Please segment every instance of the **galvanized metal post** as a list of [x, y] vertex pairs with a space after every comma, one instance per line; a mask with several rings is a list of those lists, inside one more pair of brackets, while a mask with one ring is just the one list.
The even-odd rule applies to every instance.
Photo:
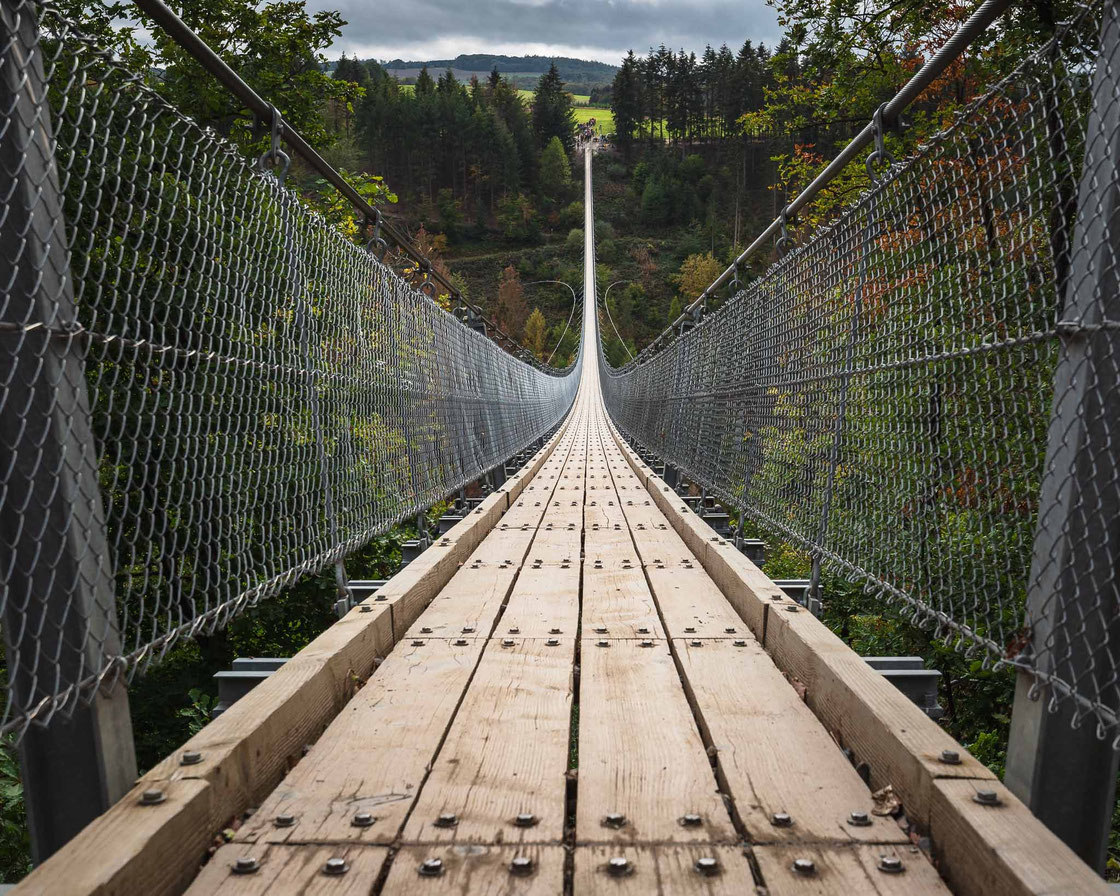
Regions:
[[[1120, 549], [1120, 387], [1117, 376], [1120, 356], [1120, 193], [1120, 4], [1108, 1], [1104, 8], [1100, 54], [1094, 77], [1065, 303], [1059, 328], [1063, 334], [1054, 383], [1054, 395], [1027, 600], [1028, 653], [1041, 673], [1058, 673], [1068, 680], [1120, 667], [1120, 595], [1116, 572]], [[1031, 674], [1020, 672], [1017, 683], [1005, 782], [1047, 826], [1089, 863], [1102, 871], [1115, 800], [1118, 759], [1110, 738], [1100, 739], [1093, 717], [1079, 720], [1073, 696], [1055, 701], [1056, 712], [1048, 712], [1050, 694], [1043, 688], [1040, 699]]]
[[0, 108], [9, 116], [0, 137], [0, 161], [7, 207], [0, 224], [0, 280], [6, 291], [0, 307], [0, 446], [9, 472], [0, 507], [0, 580], [9, 684], [17, 712], [41, 705], [84, 682], [83, 698], [70, 715], [59, 713], [26, 732], [19, 749], [34, 861], [44, 861], [130, 788], [137, 774], [126, 688], [118, 667], [96, 686], [96, 674], [121, 653], [111, 565], [86, 384], [82, 338], [73, 334], [78, 325], [38, 26], [32, 3], [0, 0]]

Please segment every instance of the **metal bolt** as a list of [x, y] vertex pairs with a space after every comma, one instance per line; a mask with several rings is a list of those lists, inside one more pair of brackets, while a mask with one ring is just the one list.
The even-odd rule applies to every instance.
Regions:
[[619, 829], [626, 825], [627, 820], [624, 814], [618, 813], [609, 813], [602, 819], [602, 826]]
[[630, 862], [627, 858], [619, 856], [610, 858], [607, 863], [606, 868], [609, 874], [613, 876], [623, 876], [631, 872]]
[[793, 826], [793, 819], [788, 813], [782, 812], [777, 812], [772, 814], [771, 819], [771, 823], [773, 827], [787, 828]]
[[283, 813], [275, 816], [273, 823], [276, 828], [288, 828], [294, 826], [296, 823], [296, 818], [293, 814], [287, 813]]
[[515, 635], [520, 634], [520, 629], [517, 627], [513, 627], [509, 629], [509, 633]]
[[640, 647], [645, 648], [651, 648], [654, 646], [654, 642], [649, 640], [644, 640], [640, 642]]
[[440, 876], [443, 872], [443, 864], [441, 859], [435, 858], [430, 858], [424, 860], [419, 867], [418, 871], [421, 876], [432, 877]]
[[696, 827], [702, 825], [702, 816], [694, 813], [689, 813], [682, 816], [679, 820], [680, 824], [685, 827]]
[[476, 629], [472, 626], [464, 626], [460, 631], [465, 634], [473, 633]]
[[366, 605], [361, 605], [359, 609], [361, 613], [368, 613], [373, 612], [373, 607]]
[[362, 828], [372, 826], [375, 821], [375, 817], [369, 811], [359, 811], [352, 817], [351, 826]]
[[551, 628], [549, 633], [552, 634], [559, 634], [561, 633], [561, 629], [557, 628]]
[[453, 813], [445, 813], [440, 815], [434, 823], [435, 826], [441, 828], [451, 828], [457, 826], [458, 822], [457, 816]]
[[532, 858], [525, 856], [515, 856], [511, 862], [509, 868], [510, 873], [515, 875], [522, 876], [531, 874], [534, 869], [534, 863]]
[[747, 642], [743, 640], [737, 640], [732, 643], [736, 647], [746, 647]]
[[421, 631], [422, 634], [428, 634], [432, 633], [432, 629], [429, 627], [422, 627], [420, 631]]
[[902, 861], [899, 857], [891, 855], [881, 855], [879, 859], [878, 868], [881, 872], [894, 874], [901, 873], [904, 869], [904, 865]]
[[422, 640], [414, 640], [411, 642], [411, 646], [416, 647], [423, 646], [425, 642]]
[[726, 627], [724, 631], [728, 634], [734, 634], [736, 631], [735, 627]]
[[799, 612], [800, 607], [796, 605], [789, 605], [785, 607], [786, 612], [795, 613]]
[[515, 641], [511, 639], [503, 639], [501, 643], [502, 647], [506, 648], [515, 646]]
[[649, 628], [644, 626], [637, 629], [637, 633], [642, 634], [649, 634]]
[[595, 632], [599, 634], [606, 634], [609, 630], [605, 627], [595, 627]]
[[166, 800], [166, 796], [162, 790], [158, 789], [149, 789], [142, 792], [139, 802], [140, 805], [147, 806], [160, 804]]
[[334, 876], [345, 874], [350, 869], [344, 858], [338, 857], [332, 857], [327, 860], [324, 865], [322, 870], [324, 874]]
[[181, 755], [180, 764], [184, 766], [191, 766], [201, 763], [203, 756], [201, 752], [197, 751], [186, 751]]
[[388, 597], [384, 595], [375, 596], [375, 602], [384, 602], [388, 600]]
[[604, 648], [610, 648], [610, 642], [605, 640], [601, 640], [597, 642], [597, 647]]
[[871, 826], [872, 821], [868, 813], [862, 810], [854, 810], [849, 813], [847, 823], [852, 826], [859, 827]]
[[554, 647], [559, 645], [559, 639], [548, 639], [546, 642], [546, 646]]
[[816, 870], [814, 860], [806, 858], [798, 858], [793, 861], [792, 870], [798, 874], [808, 876], [815, 874]]
[[939, 757], [940, 762], [945, 764], [956, 765], [961, 764], [961, 758], [958, 751], [950, 749], [947, 749], [942, 751]]
[[707, 876], [711, 876], [719, 873], [720, 867], [717, 859], [710, 856], [706, 856], [698, 859], [694, 866], [697, 872]]
[[465, 639], [457, 639], [454, 643], [455, 646], [467, 646], [469, 642]]
[[689, 626], [684, 629], [685, 633], [695, 633], [697, 629], [693, 626]]
[[242, 856], [237, 858], [231, 866], [231, 871], [235, 874], [252, 874], [259, 870], [260, 864], [256, 858], [249, 856]]
[[532, 813], [520, 813], [515, 818], [513, 823], [516, 827], [527, 828], [535, 826], [538, 822], [537, 817]]
[[984, 805], [994, 806], [1000, 804], [1000, 798], [997, 792], [993, 790], [981, 790], [976, 792], [973, 798], [975, 802]]

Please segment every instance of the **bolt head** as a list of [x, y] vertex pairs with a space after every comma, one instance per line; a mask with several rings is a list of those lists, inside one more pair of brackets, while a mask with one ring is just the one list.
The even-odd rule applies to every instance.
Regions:
[[287, 813], [283, 813], [276, 816], [273, 821], [274, 826], [278, 828], [286, 828], [293, 827], [296, 823], [296, 818], [293, 814]]
[[597, 642], [597, 647], [604, 648], [610, 648], [610, 642], [605, 640], [601, 640]]
[[538, 822], [537, 817], [532, 813], [519, 813], [514, 819], [514, 825], [523, 828], [527, 828], [535, 826]]
[[560, 642], [556, 639], [548, 639], [546, 642], [546, 646], [552, 646], [550, 647], [558, 646]]
[[324, 874], [335, 876], [345, 874], [349, 869], [347, 862], [342, 857], [331, 857], [325, 863], [322, 870]]
[[197, 751], [186, 751], [181, 755], [180, 764], [184, 766], [191, 766], [201, 763], [203, 756], [201, 752]]
[[425, 642], [422, 640], [413, 640], [410, 645], [414, 647], [424, 646]]
[[637, 629], [637, 633], [642, 634], [648, 634], [649, 632], [649, 628], [644, 626]]
[[360, 613], [368, 613], [373, 612], [373, 607], [366, 605], [361, 605], [359, 609]]
[[372, 826], [376, 820], [373, 814], [367, 811], [359, 811], [352, 817], [351, 826], [363, 828]]
[[434, 821], [435, 826], [442, 828], [449, 828], [457, 826], [458, 822], [456, 814], [452, 813], [443, 813]]
[[520, 634], [520, 629], [517, 627], [513, 627], [509, 629], [509, 634], [511, 634], [515, 635]]
[[242, 856], [237, 858], [231, 866], [231, 871], [236, 874], [252, 874], [259, 870], [260, 864], [256, 858], [251, 856]]
[[795, 605], [789, 605], [785, 607], [786, 612], [795, 613], [799, 612], [800, 607], [794, 604]]
[[502, 647], [507, 648], [515, 646], [515, 641], [511, 639], [503, 639], [502, 643]]
[[142, 792], [139, 800], [139, 804], [145, 806], [157, 805], [165, 801], [166, 797], [165, 793], [160, 789], [152, 788]]
[[942, 751], [939, 757], [939, 761], [945, 764], [956, 765], [961, 764], [961, 758], [959, 753], [957, 750], [947, 749]]
[[746, 647], [747, 642], [743, 640], [735, 640], [732, 644], [736, 647]]
[[879, 859], [878, 868], [881, 872], [895, 874], [900, 873], [905, 870], [903, 862], [899, 857], [891, 855], [881, 855]]
[[973, 798], [975, 802], [984, 805], [992, 806], [1000, 804], [1000, 798], [998, 793], [993, 790], [980, 790], [975, 793]]
[[872, 825], [872, 819], [867, 812], [862, 810], [854, 810], [849, 813], [847, 822], [850, 826], [863, 827]]
[[624, 814], [620, 813], [608, 813], [602, 820], [603, 826], [618, 829], [626, 825], [627, 820]]
[[606, 634], [609, 630], [605, 627], [597, 627], [594, 629], [597, 634]]
[[454, 642], [454, 646], [467, 646], [469, 642], [465, 639], [458, 639]]
[[476, 630], [471, 626], [464, 626], [461, 630], [462, 633], [467, 634], [472, 633]]
[[561, 629], [557, 628], [551, 628], [549, 633], [552, 634], [559, 634], [561, 633]]
[[689, 646], [698, 648], [703, 646], [703, 642], [700, 640], [693, 640], [689, 642]]
[[609, 858], [606, 866], [608, 873], [614, 876], [622, 876], [631, 872], [631, 866], [629, 860], [621, 856]]
[[718, 860], [714, 857], [708, 856], [698, 858], [695, 864], [696, 871], [704, 875], [714, 875], [718, 873], [720, 869]]
[[792, 870], [798, 874], [808, 876], [815, 874], [816, 870], [814, 860], [806, 858], [796, 858], [792, 865]]
[[533, 872], [534, 866], [534, 862], [532, 858], [525, 856], [515, 856], [512, 860], [509, 867], [510, 872], [515, 875], [527, 875]]
[[696, 632], [696, 628], [692, 626], [689, 626], [684, 629], [685, 633], [694, 633]]
[[443, 872], [443, 864], [441, 859], [435, 858], [430, 858], [424, 860], [419, 867], [418, 871], [421, 876], [432, 877], [440, 876]]
[[793, 826], [793, 819], [788, 813], [782, 812], [777, 812], [772, 814], [771, 819], [771, 823], [773, 827], [787, 828]]
[[644, 640], [640, 642], [640, 647], [645, 648], [651, 648], [654, 646], [654, 642], [649, 640]]
[[384, 602], [388, 600], [388, 597], [384, 595], [379, 595], [374, 598], [376, 602]]
[[432, 633], [432, 629], [429, 627], [422, 627], [420, 631], [421, 631], [422, 634], [428, 634]]
[[726, 627], [725, 629], [725, 633], [728, 634], [734, 634], [736, 631], [735, 627]]
[[685, 827], [699, 827], [702, 823], [702, 816], [695, 813], [687, 813], [678, 820], [680, 824]]

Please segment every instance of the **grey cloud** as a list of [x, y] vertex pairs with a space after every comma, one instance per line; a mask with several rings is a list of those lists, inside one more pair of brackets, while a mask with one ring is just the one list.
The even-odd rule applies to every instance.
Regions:
[[672, 48], [700, 51], [709, 43], [715, 46], [725, 42], [735, 50], [747, 39], [773, 44], [780, 34], [774, 13], [763, 0], [547, 0], [415, 0], [385, 4], [359, 0], [311, 0], [312, 8], [337, 8], [348, 22], [339, 47], [378, 47], [383, 55], [415, 55], [412, 48], [439, 45], [444, 48], [461, 38], [474, 48], [491, 44], [507, 47], [517, 43], [579, 48], [597, 48], [596, 56], [615, 62], [628, 48], [640, 52], [662, 43]]

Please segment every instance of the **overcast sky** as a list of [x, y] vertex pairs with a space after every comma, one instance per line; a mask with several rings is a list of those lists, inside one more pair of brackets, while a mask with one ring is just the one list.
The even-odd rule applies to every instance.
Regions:
[[418, 60], [452, 58], [461, 53], [562, 55], [617, 64], [629, 48], [639, 53], [663, 43], [672, 48], [700, 52], [708, 42], [716, 47], [725, 42], [736, 51], [746, 39], [773, 45], [779, 34], [775, 14], [764, 0], [391, 0], [387, 3], [368, 0], [309, 0], [311, 9], [338, 9], [348, 24], [332, 51], [365, 58]]

